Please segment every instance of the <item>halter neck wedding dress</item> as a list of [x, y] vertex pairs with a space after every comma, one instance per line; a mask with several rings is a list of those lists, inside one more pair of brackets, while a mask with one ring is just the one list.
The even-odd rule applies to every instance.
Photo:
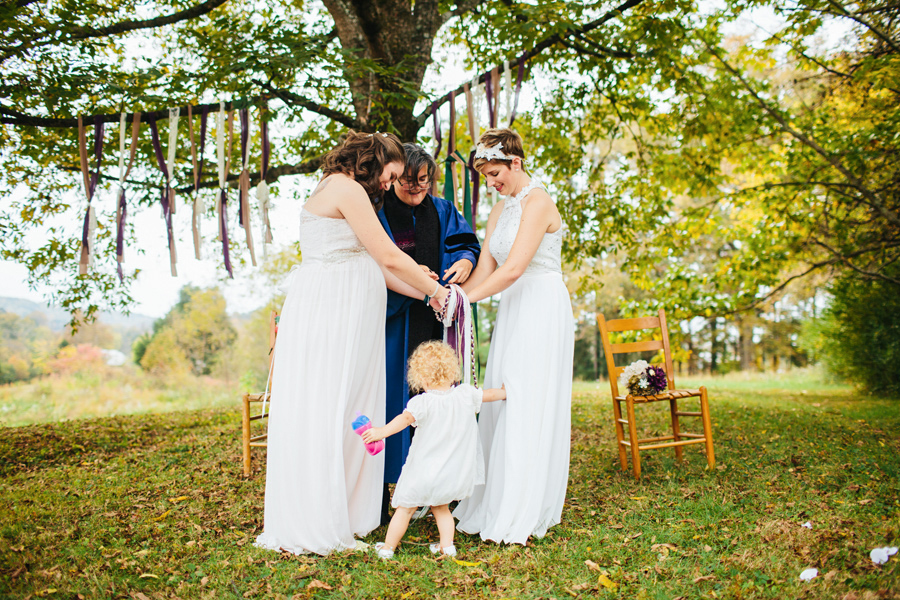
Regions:
[[322, 554], [355, 547], [354, 536], [364, 536], [379, 525], [384, 462], [383, 455], [368, 456], [363, 443], [350, 426], [359, 411], [377, 422], [385, 416], [385, 330], [386, 290], [384, 276], [374, 259], [366, 251], [346, 220], [317, 216], [303, 209], [300, 222], [301, 266], [292, 272], [279, 324], [274, 360], [268, 436], [264, 530], [257, 538], [256, 546], [298, 554], [310, 552]]
[[[507, 401], [484, 404], [479, 419], [479, 432], [486, 460], [486, 484], [477, 487], [471, 497], [461, 502], [453, 513], [459, 520], [458, 530], [498, 542], [525, 544], [530, 536], [542, 537], [550, 526], [560, 522], [568, 478], [574, 337], [574, 322], [569, 294], [562, 278], [561, 251], [564, 224], [558, 231], [546, 234], [523, 275], [502, 293], [492, 336], [484, 384], [485, 388], [506, 387]], [[515, 196], [504, 199], [504, 207], [489, 241], [491, 254], [500, 266], [508, 257], [518, 232], [527, 195], [541, 184], [533, 181]]]

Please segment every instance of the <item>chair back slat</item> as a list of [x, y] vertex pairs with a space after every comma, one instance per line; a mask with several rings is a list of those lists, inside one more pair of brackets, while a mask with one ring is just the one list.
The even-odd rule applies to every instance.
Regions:
[[[597, 321], [600, 332], [610, 380], [610, 386], [613, 397], [619, 396], [618, 379], [625, 367], [615, 365], [614, 355], [638, 352], [663, 350], [664, 356], [664, 368], [667, 378], [668, 389], [675, 389], [673, 364], [664, 310], [660, 309], [657, 317], [643, 317], [626, 319], [606, 320], [603, 314], [597, 315]], [[661, 330], [661, 340], [653, 340], [612, 344], [610, 340], [610, 332], [637, 331], [657, 328]]]
[[638, 352], [658, 350], [664, 349], [664, 345], [662, 340], [650, 340], [648, 341], [643, 341], [627, 343], [615, 343], [611, 344], [611, 349], [613, 354], [631, 353]]
[[655, 329], [660, 327], [660, 321], [658, 317], [642, 317], [640, 318], [621, 319], [611, 320], [606, 322], [607, 327], [607, 331], [611, 332], [628, 331], [651, 329]]

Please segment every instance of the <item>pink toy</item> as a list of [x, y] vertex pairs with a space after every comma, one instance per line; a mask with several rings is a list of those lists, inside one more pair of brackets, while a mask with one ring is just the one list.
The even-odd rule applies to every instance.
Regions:
[[[356, 434], [362, 436], [363, 433], [372, 427], [371, 423], [368, 417], [357, 412], [357, 418], [353, 421], [351, 425]], [[378, 440], [380, 441], [365, 444], [366, 449], [369, 454], [374, 456], [384, 450], [385, 444], [383, 440]]]

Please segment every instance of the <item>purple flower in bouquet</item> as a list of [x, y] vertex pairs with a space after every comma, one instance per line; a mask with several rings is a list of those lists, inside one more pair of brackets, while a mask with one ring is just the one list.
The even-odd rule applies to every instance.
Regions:
[[667, 378], [664, 369], [658, 366], [649, 366], [646, 371], [646, 375], [648, 386], [653, 392], [655, 394], [661, 392], [667, 388]]

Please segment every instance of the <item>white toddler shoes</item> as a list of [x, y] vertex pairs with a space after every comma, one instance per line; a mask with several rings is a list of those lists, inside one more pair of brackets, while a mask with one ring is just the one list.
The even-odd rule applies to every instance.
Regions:
[[374, 545], [377, 554], [381, 559], [388, 560], [392, 559], [394, 556], [394, 550], [386, 548], [383, 542], [379, 542]]
[[441, 554], [449, 556], [457, 556], [457, 551], [454, 544], [447, 547], [441, 548], [439, 544], [435, 543], [429, 545], [429, 549], [433, 555]]

